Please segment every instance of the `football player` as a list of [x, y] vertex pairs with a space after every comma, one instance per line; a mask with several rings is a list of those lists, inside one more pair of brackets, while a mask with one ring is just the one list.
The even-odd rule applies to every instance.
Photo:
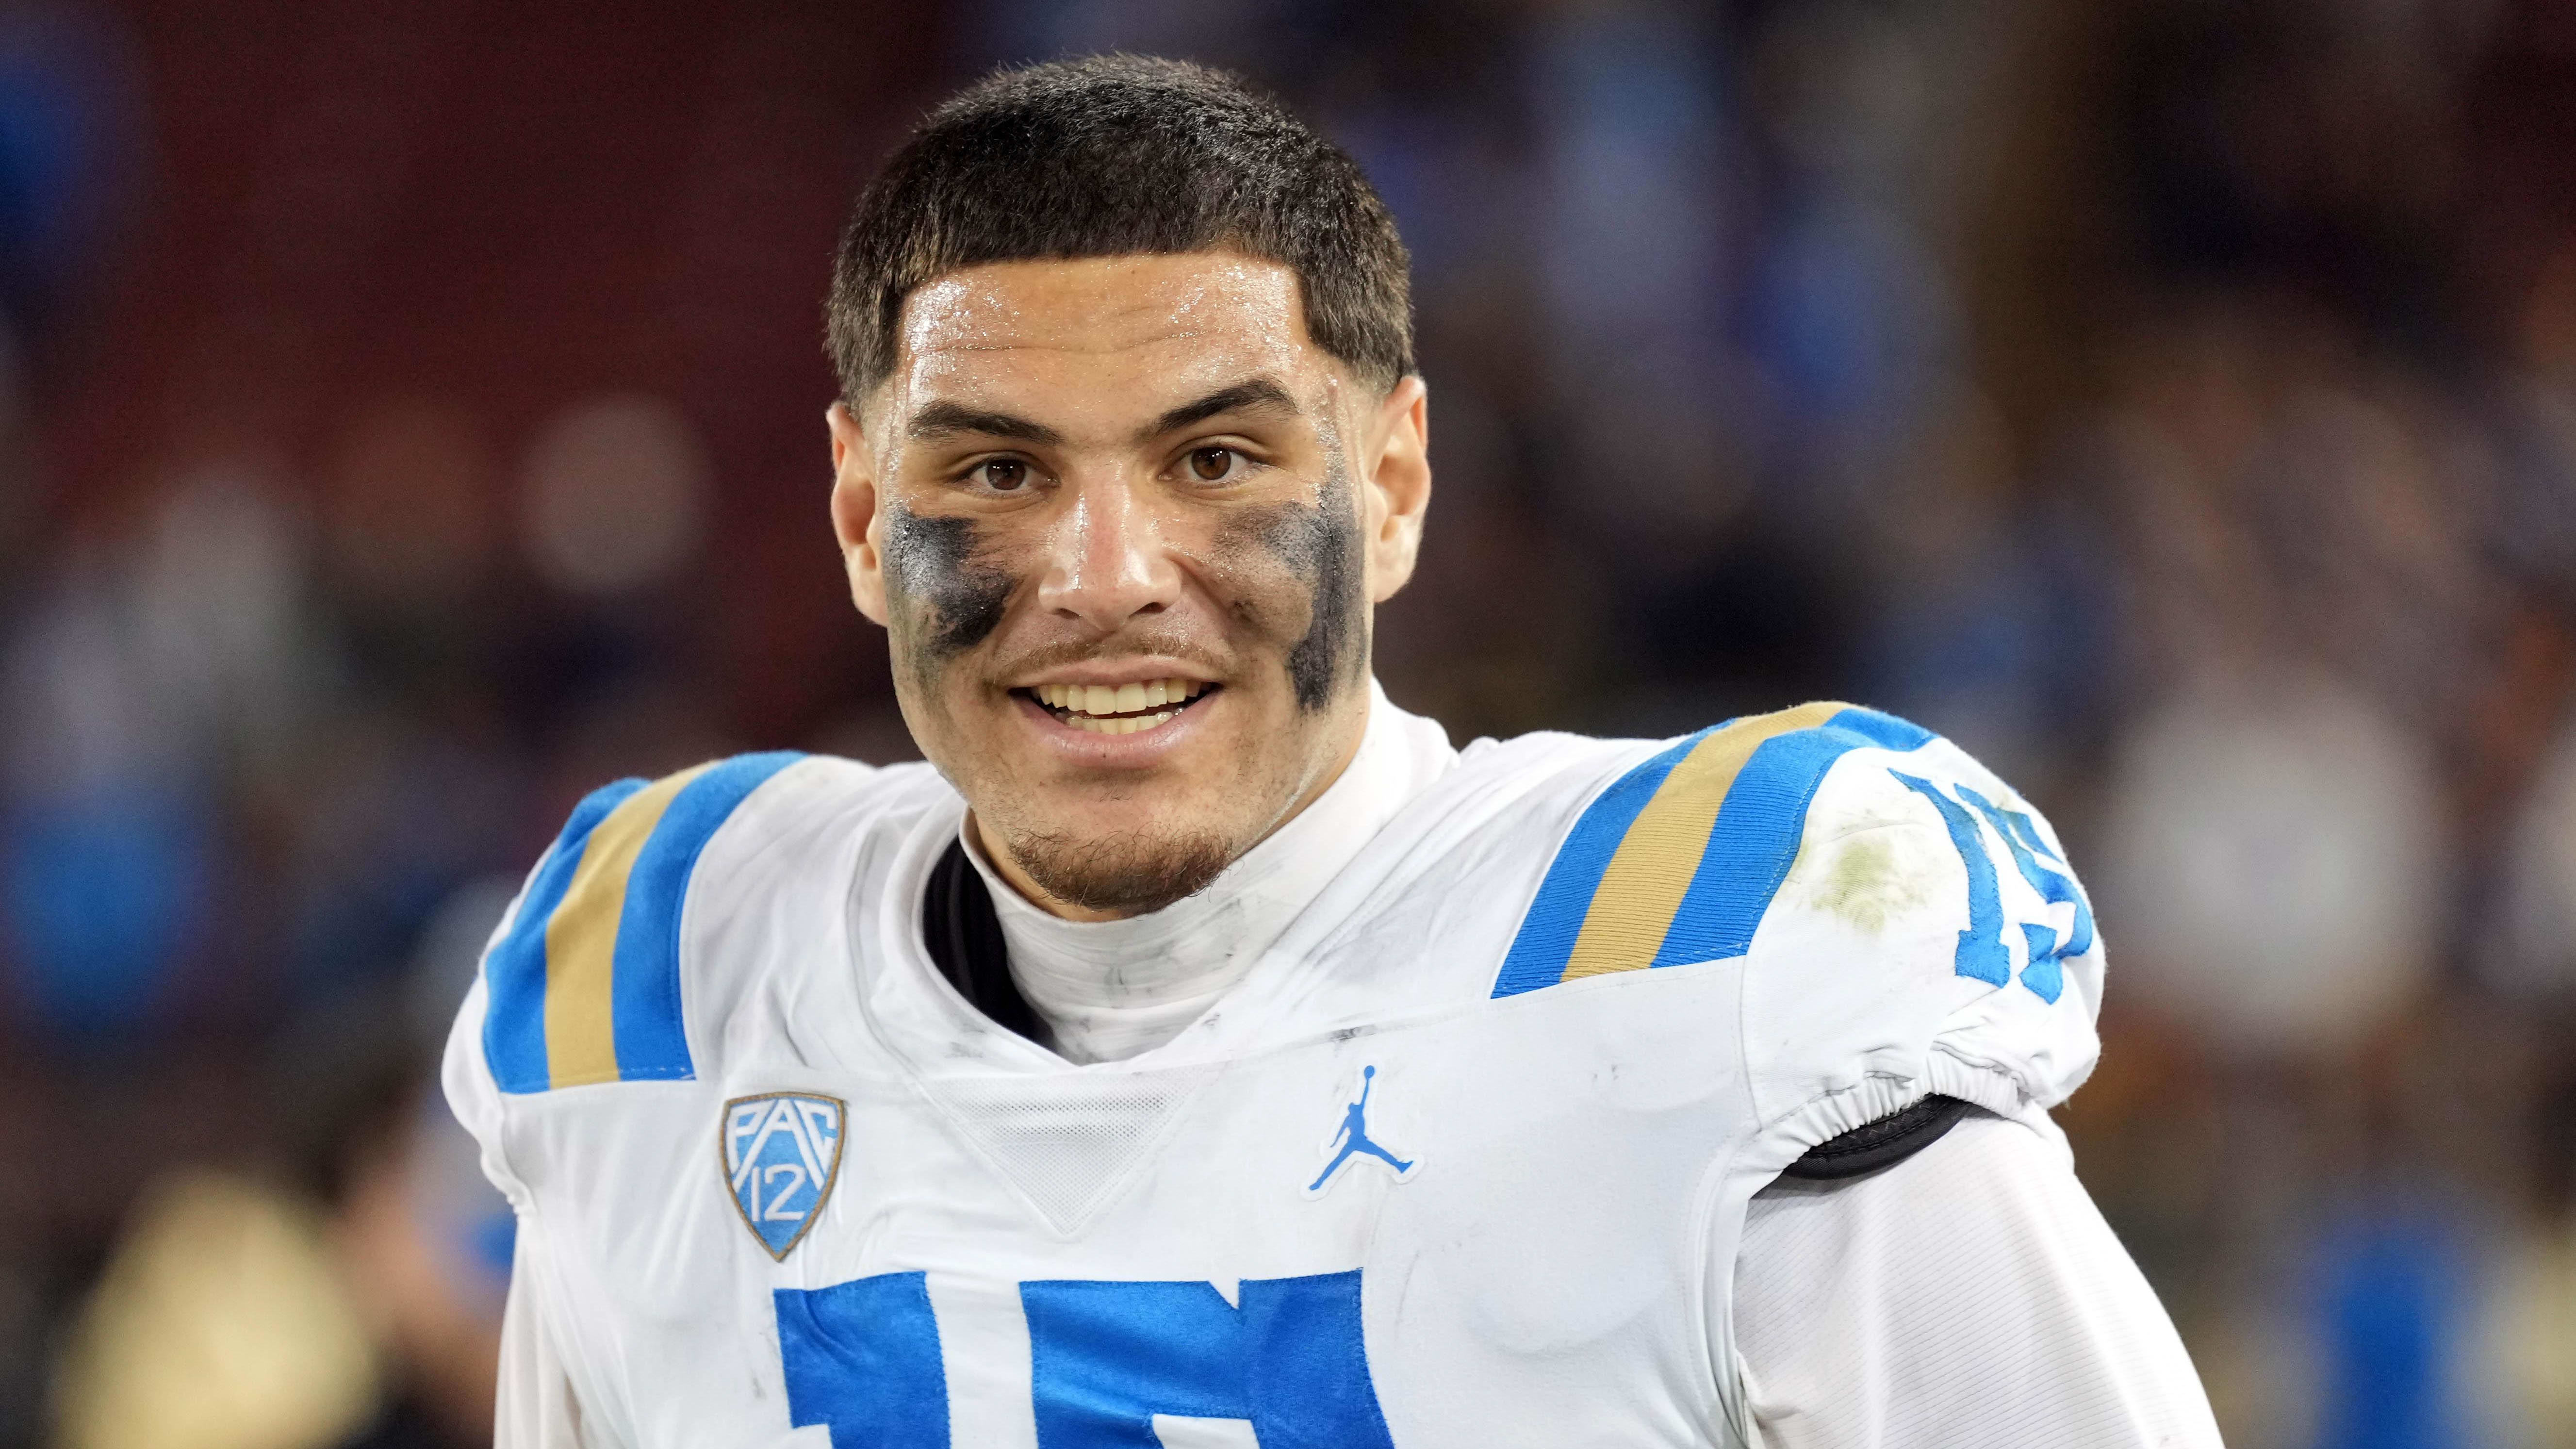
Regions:
[[1684, 1445], [2173, 1446], [2217, 1443], [2203, 1394], [2165, 1314], [2079, 1185], [2049, 1113], [2092, 1067], [2103, 948], [2053, 831], [2018, 795], [1954, 746], [1884, 713], [1817, 703], [1655, 742], [1544, 735], [1467, 745], [1393, 705], [1371, 679], [1372, 608], [1407, 582], [1431, 496], [1425, 388], [1410, 350], [1407, 259], [1387, 212], [1351, 160], [1276, 105], [1203, 68], [1122, 56], [1000, 73], [938, 109], [857, 203], [830, 291], [832, 515], [857, 608], [887, 629], [900, 707], [929, 764], [892, 767], [770, 753], [607, 787], [580, 804], [498, 933], [451, 1040], [446, 1087], [520, 1216], [499, 1409], [504, 1446], [834, 1445], [836, 1449]]

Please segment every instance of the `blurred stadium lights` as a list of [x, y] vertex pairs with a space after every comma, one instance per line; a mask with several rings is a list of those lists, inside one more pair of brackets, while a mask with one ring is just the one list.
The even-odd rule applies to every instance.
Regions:
[[579, 402], [541, 428], [526, 463], [522, 512], [525, 546], [539, 577], [568, 593], [612, 599], [668, 577], [690, 559], [700, 542], [708, 468], [701, 444], [685, 420], [667, 404], [644, 397], [613, 397]]

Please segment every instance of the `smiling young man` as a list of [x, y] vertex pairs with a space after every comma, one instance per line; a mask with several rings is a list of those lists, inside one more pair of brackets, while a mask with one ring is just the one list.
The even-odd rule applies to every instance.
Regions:
[[1545, 735], [1468, 746], [1391, 704], [1370, 678], [1371, 611], [1408, 579], [1431, 493], [1425, 389], [1411, 358], [1405, 255], [1386, 211], [1347, 156], [1224, 76], [1168, 62], [1111, 57], [1000, 74], [938, 110], [860, 201], [835, 269], [832, 513], [857, 607], [888, 630], [899, 701], [928, 766], [756, 754], [598, 792], [578, 809], [498, 933], [451, 1042], [447, 1090], [521, 1217], [499, 1409], [502, 1445], [830, 1444], [836, 1449], [1588, 1445], [2215, 1445], [2207, 1407], [2170, 1324], [2075, 1180], [2049, 1112], [2091, 1068], [2102, 959], [2088, 907], [2047, 826], [2007, 787], [1946, 741], [1868, 709], [1813, 704], [1660, 742]]

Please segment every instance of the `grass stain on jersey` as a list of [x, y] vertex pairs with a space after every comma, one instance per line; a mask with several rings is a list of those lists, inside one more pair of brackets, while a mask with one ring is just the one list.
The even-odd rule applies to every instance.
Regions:
[[1848, 835], [1838, 840], [1822, 878], [1807, 893], [1812, 904], [1872, 935], [1884, 929], [1890, 920], [1924, 901], [1924, 884], [1900, 864], [1891, 837], [1875, 830]]

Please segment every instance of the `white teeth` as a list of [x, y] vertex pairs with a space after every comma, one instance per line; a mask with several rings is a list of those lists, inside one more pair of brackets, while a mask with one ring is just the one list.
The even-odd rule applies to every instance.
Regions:
[[1161, 709], [1166, 705], [1179, 706], [1203, 693], [1208, 686], [1196, 681], [1171, 678], [1112, 686], [1069, 684], [1042, 684], [1029, 687], [1029, 693], [1047, 707], [1068, 712], [1065, 721], [1095, 733], [1122, 734], [1155, 728], [1169, 720], [1178, 709]]

